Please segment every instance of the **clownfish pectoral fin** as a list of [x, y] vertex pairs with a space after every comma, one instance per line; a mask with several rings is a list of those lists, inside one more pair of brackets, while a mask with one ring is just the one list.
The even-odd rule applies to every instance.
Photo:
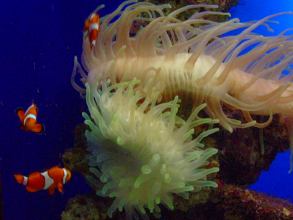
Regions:
[[29, 192], [37, 192], [38, 190], [28, 186], [27, 185], [26, 190]]
[[23, 184], [24, 178], [24, 176], [19, 174], [15, 174], [14, 177], [17, 182], [17, 183], [22, 184]]
[[54, 193], [56, 188], [54, 184], [48, 188], [48, 191], [49, 195], [53, 195]]
[[58, 191], [61, 193], [63, 193], [63, 185], [60, 181], [57, 185]]
[[18, 108], [16, 111], [17, 114], [21, 123], [23, 123], [25, 117], [25, 113], [23, 109], [22, 108]]
[[31, 132], [39, 133], [43, 132], [44, 128], [42, 124], [38, 123], [37, 123], [33, 126], [32, 126], [30, 130], [33, 131]]

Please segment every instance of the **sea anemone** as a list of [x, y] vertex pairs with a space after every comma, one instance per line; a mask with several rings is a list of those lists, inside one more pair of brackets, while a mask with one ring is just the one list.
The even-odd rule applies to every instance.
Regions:
[[[205, 104], [202, 104], [195, 109], [186, 120], [178, 116], [179, 100], [177, 96], [171, 101], [156, 105], [156, 101], [144, 97], [136, 88], [140, 85], [136, 79], [129, 82], [118, 83], [111, 85], [106, 82], [102, 82], [102, 88], [98, 89], [86, 84], [86, 100], [90, 115], [82, 113], [89, 128], [85, 133], [88, 144], [90, 170], [104, 186], [96, 192], [99, 195], [115, 199], [108, 211], [110, 217], [115, 210], [125, 210], [131, 217], [137, 211], [143, 214], [147, 211], [154, 213], [159, 213], [159, 204], [162, 204], [173, 210], [173, 194], [186, 197], [191, 192], [195, 192], [207, 187], [217, 187], [216, 182], [208, 179], [208, 175], [218, 172], [218, 167], [209, 167], [209, 159], [217, 153], [217, 149], [210, 147], [205, 147], [202, 141], [205, 137], [217, 131], [219, 128], [212, 128], [212, 124], [219, 123], [216, 119], [198, 117]], [[207, 129], [198, 134], [194, 135], [194, 127], [207, 125]]]
[[[195, 107], [203, 103], [207, 103], [206, 112], [213, 118], [218, 118], [222, 126], [231, 132], [235, 128], [256, 127], [263, 128], [271, 122], [273, 114], [278, 113], [291, 117], [293, 113], [293, 87], [291, 81], [292, 76], [293, 44], [290, 30], [286, 30], [275, 36], [262, 36], [252, 32], [259, 27], [263, 26], [269, 29], [268, 21], [275, 17], [286, 14], [292, 15], [293, 12], [283, 12], [268, 16], [258, 21], [242, 23], [236, 18], [223, 22], [217, 22], [205, 19], [206, 15], [229, 15], [227, 13], [208, 11], [218, 6], [205, 4], [197, 5], [189, 5], [166, 14], [165, 9], [170, 7], [170, 4], [157, 5], [150, 3], [131, 0], [124, 2], [113, 12], [101, 18], [100, 31], [95, 48], [91, 49], [88, 38], [84, 38], [82, 60], [84, 71], [76, 58], [72, 79], [73, 86], [83, 94], [84, 90], [74, 80], [76, 74], [80, 73], [84, 83], [96, 85], [103, 80], [109, 79], [113, 82], [127, 81], [137, 77], [141, 82], [141, 90], [148, 94], [149, 85], [145, 85], [148, 79], [152, 77], [156, 79], [156, 85], [160, 90], [159, 101], [170, 101], [178, 94], [184, 105], [191, 102]], [[243, 115], [243, 119], [231, 118], [223, 108], [224, 105], [226, 109], [238, 110]], [[196, 8], [201, 9], [186, 20], [180, 20], [178, 15]], [[256, 122], [254, 115], [264, 115], [269, 117], [266, 122]], [[139, 31], [133, 32], [133, 25], [139, 25]]]

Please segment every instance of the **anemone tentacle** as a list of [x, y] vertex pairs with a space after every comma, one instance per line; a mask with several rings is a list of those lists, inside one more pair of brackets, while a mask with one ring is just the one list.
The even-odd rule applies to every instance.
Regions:
[[[282, 15], [292, 15], [293, 12], [283, 12], [268, 16], [258, 21], [242, 23], [237, 18], [224, 22], [217, 22], [205, 19], [206, 15], [219, 14], [227, 15], [227, 13], [217, 13], [209, 10], [217, 6], [211, 5], [197, 5], [187, 6], [176, 10], [169, 14], [165, 14], [165, 9], [170, 8], [169, 4], [159, 5], [131, 0], [123, 2], [114, 12], [102, 17], [101, 30], [95, 47], [92, 51], [88, 41], [85, 37], [83, 44], [82, 62], [87, 72], [87, 76], [81, 71], [81, 66], [76, 63], [76, 70], [80, 71], [84, 83], [96, 85], [107, 79], [116, 82], [127, 81], [137, 77], [142, 82], [140, 86], [147, 93], [144, 83], [151, 77], [156, 77], [156, 85], [160, 90], [161, 101], [170, 101], [178, 94], [184, 103], [192, 103], [196, 106], [202, 103], [208, 103], [208, 114], [213, 117], [218, 117], [221, 125], [231, 132], [234, 128], [252, 126], [261, 127], [267, 124], [254, 121], [253, 115], [271, 115], [277, 113], [293, 117], [293, 90], [292, 79], [293, 45], [292, 30], [288, 29], [275, 36], [264, 36], [254, 33], [255, 29], [264, 26], [270, 31], [269, 20]], [[223, 104], [228, 108], [237, 109], [243, 112], [247, 121], [242, 122], [229, 118], [223, 110]], [[194, 8], [206, 9], [205, 11], [197, 12], [186, 20], [179, 20], [178, 15]], [[74, 87], [81, 92], [86, 91], [77, 86], [72, 79]], [[132, 31], [136, 25], [138, 30]]]
[[177, 115], [179, 107], [179, 100], [177, 96], [171, 101], [157, 105], [139, 92], [136, 88], [139, 84], [135, 79], [129, 82], [110, 85], [105, 81], [100, 90], [86, 85], [86, 100], [90, 115], [82, 113], [89, 128], [86, 132], [89, 154], [90, 170], [103, 184], [103, 188], [97, 191], [98, 195], [110, 197], [114, 199], [108, 213], [110, 217], [114, 211], [123, 209], [130, 213], [137, 211], [143, 214], [147, 211], [156, 213], [159, 209], [159, 204], [163, 204], [172, 209], [173, 205], [173, 194], [182, 195], [187, 195], [191, 192], [195, 192], [208, 187], [216, 187], [217, 183], [207, 177], [211, 174], [218, 172], [219, 167], [208, 167], [210, 158], [217, 153], [217, 149], [210, 147], [205, 147], [201, 140], [218, 131], [218, 128], [209, 128], [194, 138], [194, 128], [203, 125], [212, 125], [219, 122], [215, 119], [198, 117], [199, 112], [205, 108], [205, 104], [198, 106], [186, 121]]

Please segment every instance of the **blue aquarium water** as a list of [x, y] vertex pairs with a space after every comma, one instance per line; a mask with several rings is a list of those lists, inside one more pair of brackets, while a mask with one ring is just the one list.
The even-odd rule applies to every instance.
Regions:
[[[0, 94], [0, 172], [4, 203], [4, 220], [11, 220], [25, 219], [34, 220], [51, 220], [60, 219], [60, 215], [65, 206], [68, 199], [78, 194], [89, 192], [90, 190], [83, 178], [78, 173], [73, 173], [72, 181], [66, 185], [63, 194], [56, 193], [50, 197], [46, 191], [35, 193], [29, 193], [16, 183], [13, 177], [14, 173], [27, 173], [61, 164], [61, 156], [64, 150], [73, 146], [74, 129], [77, 124], [82, 122], [81, 112], [86, 110], [84, 102], [70, 84], [70, 78], [73, 65], [73, 57], [81, 54], [82, 36], [82, 29], [84, 20], [88, 15], [98, 4], [105, 3], [107, 8], [101, 11], [102, 15], [114, 9], [121, 1], [75, 0], [71, 1], [59, 0], [32, 0], [22, 1], [12, 0], [2, 2], [0, 9], [0, 61], [1, 67]], [[280, 153], [268, 171], [264, 172], [258, 182], [250, 188], [283, 198], [293, 201], [293, 175], [288, 175], [289, 163], [289, 153]], [[231, 10], [232, 17], [238, 17], [244, 21], [259, 19], [267, 15], [282, 11], [293, 11], [293, 0], [272, 0], [268, 1], [258, 0], [239, 0], [239, 4]], [[39, 120], [45, 125], [45, 132], [40, 135], [22, 131], [19, 127], [19, 121], [15, 112], [18, 107], [28, 107], [33, 101], [38, 104], [39, 110]], [[292, 16], [284, 16], [277, 19], [282, 23], [278, 25], [272, 25], [277, 32], [293, 26]]]
[[[270, 195], [283, 198], [293, 202], [293, 174], [288, 175], [289, 165], [289, 152], [279, 154], [271, 165], [269, 171], [264, 171], [259, 179], [256, 183], [251, 186], [251, 190], [252, 189], [259, 191], [264, 192]], [[240, 0], [238, 5], [232, 8], [230, 12], [233, 18], [236, 17], [240, 18], [242, 21], [257, 20], [265, 16], [279, 12], [286, 11], [293, 11], [293, 1], [283, 0], [274, 1], [274, 0], [267, 1], [257, 0]], [[271, 24], [274, 30], [273, 34], [263, 30], [258, 30], [258, 33], [263, 34], [270, 34], [275, 35], [284, 30], [293, 27], [293, 17], [284, 15], [273, 19], [274, 21], [278, 21], [280, 23], [275, 25]]]

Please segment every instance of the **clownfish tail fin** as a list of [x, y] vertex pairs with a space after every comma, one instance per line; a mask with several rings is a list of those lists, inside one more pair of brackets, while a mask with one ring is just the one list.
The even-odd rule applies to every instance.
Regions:
[[24, 180], [24, 176], [19, 174], [15, 174], [14, 177], [17, 182], [17, 183], [22, 184], [23, 184]]
[[23, 109], [21, 108], [17, 108], [16, 111], [17, 116], [18, 114], [19, 119], [21, 122], [22, 123], [25, 117], [25, 113]]

